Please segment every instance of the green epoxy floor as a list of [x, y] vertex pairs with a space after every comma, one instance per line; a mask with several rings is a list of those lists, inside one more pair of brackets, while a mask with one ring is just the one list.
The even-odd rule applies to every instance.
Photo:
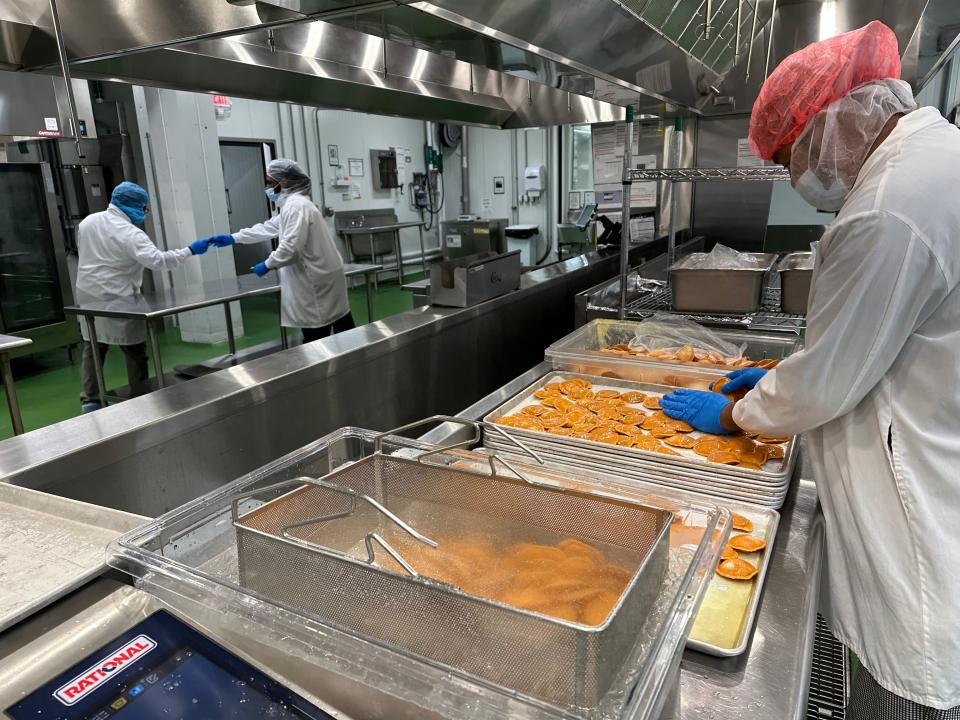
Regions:
[[[74, 351], [74, 363], [70, 363], [66, 349], [61, 349], [13, 360], [13, 369], [25, 430], [30, 431], [65, 420], [80, 414], [80, 350]], [[279, 296], [247, 299], [241, 302], [245, 336], [236, 338], [240, 349], [279, 339]], [[226, 342], [215, 344], [186, 343], [181, 340], [178, 327], [168, 328], [160, 335], [161, 354], [165, 371], [170, 372], [177, 365], [198, 363], [227, 353]], [[400, 289], [396, 282], [381, 281], [374, 299], [374, 316], [378, 320], [412, 309], [412, 295]], [[108, 352], [104, 370], [107, 389], [127, 386], [123, 353], [114, 348]], [[360, 285], [349, 290], [349, 298], [354, 320], [359, 325], [368, 323], [365, 286]], [[0, 398], [0, 440], [14, 436], [5, 401]], [[423, 274], [405, 275], [405, 282], [420, 280]]]

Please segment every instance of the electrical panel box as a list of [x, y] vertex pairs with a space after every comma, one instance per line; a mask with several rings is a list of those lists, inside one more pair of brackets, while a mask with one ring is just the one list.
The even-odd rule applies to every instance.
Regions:
[[524, 191], [526, 195], [532, 198], [539, 198], [546, 190], [546, 168], [542, 164], [535, 166], [530, 166], [525, 169], [524, 176]]
[[372, 180], [374, 190], [396, 189], [400, 187], [397, 159], [397, 154], [395, 150], [385, 150], [374, 149], [370, 150], [371, 160]]

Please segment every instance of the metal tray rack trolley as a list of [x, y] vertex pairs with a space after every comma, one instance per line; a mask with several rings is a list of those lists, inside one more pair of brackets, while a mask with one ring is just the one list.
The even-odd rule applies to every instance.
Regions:
[[[269, 630], [298, 646], [300, 659], [389, 697], [410, 698], [441, 717], [462, 718], [657, 718], [677, 669], [684, 642], [729, 529], [729, 513], [713, 504], [644, 488], [627, 488], [492, 455], [456, 449], [479, 442], [481, 424], [469, 422], [475, 437], [447, 448], [354, 428], [340, 430], [119, 539], [111, 563], [139, 578], [139, 586], [161, 597], [167, 593], [241, 616], [254, 633]], [[615, 553], [620, 565], [630, 567], [630, 580], [603, 624], [588, 626], [476, 596], [417, 572], [417, 557], [432, 550], [437, 538], [483, 530], [497, 543], [536, 542], [557, 536], [579, 538]], [[676, 549], [669, 542], [672, 520], [699, 517], [699, 542]], [[462, 420], [440, 416], [390, 432], [403, 432], [424, 423]]]
[[[666, 181], [672, 184], [667, 257], [667, 268], [673, 267], [676, 261], [676, 220], [678, 196], [676, 192], [676, 183], [685, 182], [764, 181], [790, 180], [788, 171], [779, 167], [637, 169], [632, 168], [633, 121], [628, 119], [623, 162], [623, 196], [622, 217], [630, 217], [630, 187], [634, 181]], [[784, 314], [780, 309], [779, 288], [765, 288], [761, 309], [753, 313], [726, 316], [722, 314], [684, 313], [705, 324], [734, 324], [767, 331], [785, 331], [799, 333], [804, 329], [804, 317]], [[621, 236], [621, 257], [619, 319], [645, 317], [655, 312], [672, 310], [672, 294], [669, 287], [664, 286], [661, 292], [654, 292], [628, 307], [626, 278], [629, 272], [628, 251], [630, 247], [630, 234], [629, 223], [625, 223]], [[673, 141], [675, 162], [679, 163], [679, 140], [676, 134]]]

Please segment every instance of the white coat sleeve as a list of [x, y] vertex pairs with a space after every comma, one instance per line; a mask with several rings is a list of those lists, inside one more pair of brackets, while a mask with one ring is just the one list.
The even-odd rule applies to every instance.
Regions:
[[908, 224], [892, 213], [874, 211], [843, 220], [843, 225], [833, 231], [816, 276], [808, 313], [808, 335], [805, 349], [787, 359], [765, 377], [733, 409], [733, 419], [742, 429], [776, 436], [792, 435], [816, 428], [853, 410], [886, 374], [912, 333], [948, 295], [948, 284], [936, 258], [923, 238], [917, 235]]
[[246, 228], [234, 233], [233, 236], [236, 243], [245, 244], [251, 244], [271, 240], [279, 236], [280, 228], [280, 218], [279, 214], [275, 214], [265, 222]]
[[288, 207], [284, 215], [284, 221], [277, 248], [265, 261], [267, 266], [273, 270], [293, 263], [306, 244], [309, 237], [310, 225], [307, 213], [296, 207]]
[[137, 262], [146, 268], [152, 270], [162, 270], [176, 268], [193, 255], [189, 248], [181, 248], [169, 251], [162, 251], [154, 244], [146, 233], [132, 226], [128, 241], [130, 249]]

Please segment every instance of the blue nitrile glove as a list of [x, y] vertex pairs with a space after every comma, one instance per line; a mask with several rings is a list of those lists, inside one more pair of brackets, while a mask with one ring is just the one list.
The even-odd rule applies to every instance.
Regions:
[[204, 239], [195, 241], [189, 245], [189, 249], [193, 255], [201, 255], [207, 252], [209, 248], [208, 240]]
[[659, 400], [663, 411], [670, 417], [687, 423], [700, 431], [716, 435], [732, 433], [721, 424], [721, 414], [724, 409], [731, 401], [721, 394], [713, 392], [684, 389], [679, 389], [672, 393], [664, 396]]
[[265, 262], [261, 262], [251, 268], [252, 272], [259, 277], [265, 276], [270, 270], [270, 269]]
[[231, 246], [235, 244], [235, 240], [233, 236], [229, 234], [222, 234], [213, 236], [207, 239], [208, 245], [222, 248]]
[[761, 368], [754, 367], [737, 370], [726, 375], [730, 381], [721, 388], [723, 393], [731, 394], [743, 389], [752, 390], [767, 373], [767, 370]]

